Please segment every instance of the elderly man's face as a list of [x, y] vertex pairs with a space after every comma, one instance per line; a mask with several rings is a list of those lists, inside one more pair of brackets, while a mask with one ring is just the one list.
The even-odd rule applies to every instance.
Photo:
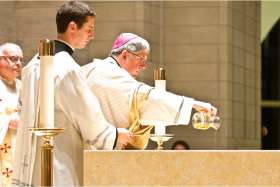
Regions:
[[12, 48], [4, 51], [4, 52], [0, 58], [0, 75], [5, 79], [10, 81], [15, 79], [16, 78], [21, 74], [23, 58], [23, 54], [20, 48]]
[[148, 51], [146, 50], [142, 50], [136, 53], [129, 51], [125, 50], [123, 56], [124, 54], [125, 59], [125, 63], [123, 63], [123, 68], [126, 69], [131, 76], [136, 77], [145, 69], [146, 64], [148, 56]]

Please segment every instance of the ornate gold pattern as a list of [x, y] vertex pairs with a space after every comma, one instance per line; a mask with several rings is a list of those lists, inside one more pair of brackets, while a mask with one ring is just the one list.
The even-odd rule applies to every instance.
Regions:
[[11, 176], [13, 171], [12, 168], [12, 159], [11, 142], [11, 137], [12, 135], [11, 130], [8, 130], [8, 131], [5, 137], [3, 142], [4, 142], [1, 146], [0, 150], [1, 164], [1, 170], [2, 186], [6, 187], [11, 186]]

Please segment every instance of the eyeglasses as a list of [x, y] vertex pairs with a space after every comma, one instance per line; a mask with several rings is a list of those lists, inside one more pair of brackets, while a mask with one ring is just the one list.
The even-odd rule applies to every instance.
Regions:
[[13, 63], [17, 63], [19, 61], [21, 63], [23, 63], [23, 58], [19, 56], [0, 56], [2, 58], [10, 59], [8, 60]]
[[142, 56], [139, 55], [135, 53], [128, 50], [127, 51], [137, 57], [137, 58], [140, 62], [145, 63], [145, 61], [148, 59], [146, 57]]

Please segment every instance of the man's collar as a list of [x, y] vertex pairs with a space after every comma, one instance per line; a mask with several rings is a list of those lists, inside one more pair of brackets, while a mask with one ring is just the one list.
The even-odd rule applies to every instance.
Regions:
[[112, 58], [115, 63], [121, 68], [122, 68], [114, 56], [110, 56], [108, 57]]
[[74, 52], [75, 50], [75, 48], [70, 45], [70, 44], [65, 41], [60, 39], [56, 39], [56, 40], [65, 44], [70, 47]]
[[56, 41], [55, 39], [55, 54], [57, 54], [59, 52], [64, 51], [70, 54], [71, 56], [74, 51], [74, 49], [71, 45], [66, 42], [62, 40], [57, 39]]
[[[55, 54], [56, 54], [63, 51], [67, 52], [70, 56], [73, 54], [74, 50], [74, 48], [69, 45], [69, 44], [62, 40], [56, 39], [55, 41], [54, 39], [55, 45]], [[38, 55], [37, 59], [40, 59], [40, 56]]]

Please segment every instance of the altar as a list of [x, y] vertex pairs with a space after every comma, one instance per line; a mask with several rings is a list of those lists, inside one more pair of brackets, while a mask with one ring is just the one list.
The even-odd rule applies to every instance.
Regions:
[[84, 185], [87, 186], [276, 186], [280, 185], [280, 151], [199, 151], [195, 150], [181, 151], [146, 151], [85, 151], [84, 158]]

